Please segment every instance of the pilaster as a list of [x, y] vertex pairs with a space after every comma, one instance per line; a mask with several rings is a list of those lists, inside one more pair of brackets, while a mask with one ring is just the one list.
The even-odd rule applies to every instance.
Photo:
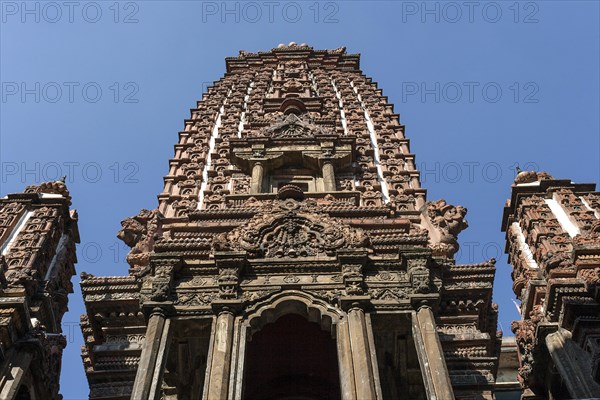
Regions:
[[376, 380], [375, 366], [371, 354], [371, 348], [368, 331], [372, 327], [366, 323], [365, 310], [369, 300], [368, 296], [351, 296], [340, 299], [340, 303], [347, 314], [348, 338], [341, 338], [349, 341], [349, 346], [345, 343], [340, 347], [350, 347], [352, 358], [352, 363], [356, 396], [357, 399], [377, 399]]
[[419, 356], [428, 398], [432, 400], [438, 400], [453, 399], [454, 395], [446, 364], [444, 355], [436, 328], [436, 324], [432, 310], [429, 305], [425, 304], [420, 306], [414, 316], [414, 334], [416, 341], [422, 345], [423, 352], [417, 346], [417, 353]]
[[230, 383], [232, 354], [233, 350], [233, 343], [235, 315], [240, 308], [240, 303], [233, 301], [226, 301], [213, 302], [213, 309], [216, 315], [214, 321], [211, 336], [211, 347], [210, 362], [207, 366], [207, 372], [203, 399], [207, 400], [216, 399], [227, 399], [230, 395], [229, 391]]
[[151, 400], [158, 399], [160, 395], [160, 385], [166, 360], [170, 335], [170, 321], [167, 316], [166, 310], [161, 307], [155, 307], [152, 311], [149, 319], [146, 334], [145, 342], [144, 342], [131, 397], [132, 400]]

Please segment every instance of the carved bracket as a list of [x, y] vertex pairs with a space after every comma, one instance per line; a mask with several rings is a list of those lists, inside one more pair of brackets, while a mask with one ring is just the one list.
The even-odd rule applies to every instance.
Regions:
[[226, 252], [215, 252], [215, 261], [218, 271], [218, 275], [217, 280], [219, 288], [219, 294], [220, 298], [229, 300], [238, 298], [239, 292], [240, 274], [246, 262], [246, 252], [224, 251]]
[[405, 259], [408, 276], [414, 293], [419, 294], [426, 294], [432, 292], [432, 280], [430, 268], [430, 254], [425, 252], [420, 252], [418, 253], [403, 253], [401, 258]]
[[366, 250], [338, 250], [337, 255], [341, 268], [343, 281], [345, 286], [346, 294], [349, 296], [359, 296], [365, 294], [364, 281], [364, 268], [368, 260], [368, 254]]
[[174, 258], [157, 258], [151, 260], [151, 276], [148, 277], [149, 283], [143, 291], [141, 298], [142, 303], [161, 302], [167, 302], [170, 298], [174, 275], [181, 266], [181, 259], [173, 257]]

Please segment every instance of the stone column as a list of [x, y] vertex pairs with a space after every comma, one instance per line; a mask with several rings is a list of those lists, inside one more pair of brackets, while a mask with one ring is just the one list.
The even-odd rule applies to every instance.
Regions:
[[336, 189], [335, 176], [334, 171], [334, 167], [330, 160], [324, 160], [322, 167], [322, 173], [324, 185], [324, 191], [335, 191]]
[[364, 310], [358, 304], [354, 303], [347, 312], [350, 341], [355, 382], [357, 399], [364, 400], [376, 399], [375, 380], [367, 331], [368, 327], [366, 322]]
[[227, 399], [229, 383], [231, 363], [233, 338], [234, 318], [234, 313], [228, 308], [222, 308], [219, 312], [214, 327], [211, 360], [210, 367], [210, 373], [207, 377], [209, 380], [204, 398], [209, 400], [216, 399]]
[[[434, 316], [431, 308], [427, 305], [422, 305], [416, 313], [416, 332], [413, 332], [415, 337], [415, 342], [420, 361], [426, 389], [429, 399], [434, 400], [439, 400], [454, 399], [454, 395], [445, 361], [444, 355], [436, 328]], [[421, 344], [423, 352], [418, 348]]]
[[590, 369], [590, 355], [571, 339], [571, 332], [563, 328], [559, 328], [557, 331], [546, 336], [545, 340], [548, 350], [556, 368], [565, 383], [572, 398], [600, 398], [600, 385], [593, 378]]
[[133, 388], [131, 400], [152, 400], [157, 399], [160, 394], [160, 386], [162, 382], [162, 376], [167, 356], [168, 347], [170, 336], [170, 321], [166, 316], [165, 310], [158, 307], [153, 309], [149, 320], [145, 338]]
[[253, 194], [262, 193], [262, 184], [264, 173], [264, 167], [261, 162], [258, 161], [254, 163], [252, 170], [251, 182], [250, 189], [250, 193]]
[[339, 374], [342, 400], [357, 400], [356, 393], [352, 355], [349, 329], [348, 326], [348, 319], [346, 318], [337, 323], [336, 330], [336, 338]]
[[33, 354], [27, 350], [16, 351], [13, 349], [12, 353], [3, 364], [2, 371], [2, 377], [0, 377], [0, 398], [10, 400], [15, 399], [21, 385], [33, 358]]
[[240, 318], [236, 317], [234, 325], [234, 329], [232, 349], [232, 359], [230, 377], [229, 391], [228, 395], [231, 400], [241, 400], [243, 392], [243, 376], [245, 360], [245, 354], [247, 342], [246, 329], [243, 325]]

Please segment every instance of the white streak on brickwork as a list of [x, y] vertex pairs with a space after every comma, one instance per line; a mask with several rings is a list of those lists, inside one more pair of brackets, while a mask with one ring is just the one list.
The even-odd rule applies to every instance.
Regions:
[[579, 197], [582, 202], [587, 209], [594, 212], [595, 217], [600, 219], [600, 213], [596, 210], [591, 207], [584, 197]]
[[515, 299], [511, 299], [511, 300], [515, 306], [517, 310], [517, 311], [521, 316], [522, 312], [521, 309], [519, 305]]
[[219, 128], [221, 124], [221, 119], [224, 112], [224, 108], [227, 103], [227, 100], [231, 94], [234, 88], [230, 89], [219, 110], [211, 136], [209, 142], [209, 147], [208, 154], [206, 158], [205, 165], [202, 174], [202, 180], [199, 197], [198, 209], [202, 209], [204, 198], [204, 193], [206, 189], [208, 177], [208, 170], [211, 165], [212, 157], [212, 153], [215, 147], [215, 140], [219, 134]]
[[340, 111], [340, 116], [342, 125], [344, 130], [344, 135], [348, 135], [347, 123], [344, 110], [343, 101], [341, 97], [341, 94], [337, 88], [334, 80], [330, 80], [335, 93], [338, 100], [338, 104]]
[[54, 270], [59, 259], [63, 257], [67, 250], [66, 243], [68, 239], [68, 234], [63, 233], [60, 238], [55, 251], [55, 254], [46, 273], [45, 280], [49, 280], [52, 276], [53, 270]]
[[538, 186], [540, 185], [540, 181], [534, 181], [536, 182], [523, 183], [519, 183], [515, 186]]
[[529, 268], [538, 269], [539, 267], [537, 263], [534, 258], [533, 254], [529, 246], [526, 242], [525, 237], [518, 222], [513, 222], [512, 225], [513, 230], [516, 234], [519, 248], [524, 256], [526, 261]]
[[274, 88], [273, 82], [277, 77], [277, 70], [273, 68], [273, 72], [271, 80], [267, 89], [266, 96], [267, 97], [272, 97], [272, 92], [273, 94]]
[[316, 96], [320, 96], [319, 89], [318, 91], [318, 86], [313, 73], [311, 72], [313, 71], [308, 71], [308, 76], [311, 81], [311, 86], [314, 91], [316, 95]]
[[367, 127], [370, 135], [371, 142], [374, 152], [374, 162], [377, 169], [377, 177], [382, 189], [382, 194], [384, 203], [389, 203], [389, 193], [388, 189], [387, 184], [383, 176], [383, 172], [380, 164], [379, 151], [377, 141], [377, 136], [371, 119], [369, 113], [363, 100], [357, 89], [351, 80], [350, 84], [356, 94], [361, 106], [364, 111], [364, 115], [366, 120]]
[[254, 82], [250, 82], [246, 94], [244, 98], [244, 101], [242, 109], [243, 110], [240, 117], [240, 122], [238, 126], [238, 138], [241, 138], [244, 127], [246, 111], [248, 108], [248, 102], [254, 86]]
[[0, 255], [6, 255], [10, 249], [10, 248], [20, 232], [21, 232], [32, 215], [33, 215], [34, 211], [26, 211], [21, 217], [17, 223], [14, 229], [10, 235], [2, 246]]
[[545, 203], [548, 205], [554, 215], [557, 219], [563, 229], [568, 233], [570, 237], [574, 237], [580, 233], [579, 228], [571, 221], [561, 205], [556, 199], [554, 194], [552, 199], [545, 199]]

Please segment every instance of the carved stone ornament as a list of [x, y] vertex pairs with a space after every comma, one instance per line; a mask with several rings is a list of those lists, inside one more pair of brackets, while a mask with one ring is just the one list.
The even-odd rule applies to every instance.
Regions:
[[518, 168], [517, 171], [517, 175], [514, 181], [515, 184], [520, 184], [536, 182], [542, 180], [548, 180], [555, 179], [551, 175], [546, 172], [527, 171], [523, 171]]
[[153, 251], [154, 243], [158, 236], [161, 226], [162, 214], [157, 210], [151, 210], [142, 209], [137, 216], [127, 218], [121, 222], [122, 228], [116, 236], [132, 248], [127, 257], [128, 262], [132, 268], [148, 266], [149, 260], [149, 254]]
[[369, 240], [365, 233], [360, 229], [351, 227], [319, 210], [316, 205], [311, 202], [298, 202], [291, 199], [283, 200], [276, 200], [263, 206], [263, 211], [254, 217], [249, 222], [227, 234], [216, 236], [212, 247], [218, 250], [224, 250], [247, 251], [250, 257], [267, 258], [283, 258], [312, 257], [320, 255], [334, 256], [336, 250], [342, 248], [363, 248], [368, 246]]
[[579, 234], [573, 239], [575, 245], [582, 246], [596, 246], [596, 247], [600, 246], [600, 220], [596, 220], [580, 234]]
[[528, 387], [530, 378], [533, 372], [534, 364], [534, 353], [538, 344], [536, 334], [537, 327], [542, 320], [544, 316], [540, 305], [536, 305], [530, 313], [530, 318], [519, 321], [512, 321], [511, 330], [515, 335], [518, 348], [521, 355], [521, 365], [518, 371], [518, 379], [522, 387]]
[[168, 300], [170, 295], [173, 282], [173, 277], [176, 261], [169, 260], [155, 266], [155, 273], [152, 279], [152, 293], [149, 300], [161, 302]]
[[414, 259], [409, 261], [408, 270], [412, 287], [416, 293], [429, 293], [431, 284], [430, 272], [427, 266], [427, 259]]
[[427, 203], [427, 214], [432, 224], [442, 232], [441, 244], [447, 245], [434, 249], [438, 252], [448, 251], [449, 255], [458, 251], [458, 247], [457, 237], [460, 232], [469, 226], [465, 218], [468, 209], [461, 206], [455, 206], [447, 204], [445, 200], [441, 199], [436, 201]]
[[71, 199], [70, 194], [65, 184], [66, 176], [65, 176], [54, 182], [44, 182], [39, 185], [31, 185], [26, 188], [24, 192], [27, 193], [39, 193], [54, 194], [58, 194], [70, 200]]
[[460, 232], [468, 227], [468, 223], [465, 219], [467, 209], [461, 206], [455, 206], [447, 204], [445, 200], [441, 199], [436, 201], [428, 203], [427, 211], [432, 223], [445, 233], [456, 237]]
[[321, 127], [304, 118], [300, 118], [294, 114], [291, 114], [283, 116], [275, 123], [263, 131], [264, 136], [275, 138], [302, 138], [313, 137], [316, 135], [324, 135], [328, 133]]
[[360, 295], [364, 294], [364, 276], [362, 270], [363, 266], [360, 264], [348, 264], [342, 266], [342, 275], [345, 286], [346, 294], [349, 295]]
[[219, 274], [217, 280], [219, 287], [219, 293], [221, 298], [228, 299], [232, 299], [238, 296], [237, 295], [239, 284], [239, 268], [235, 267], [219, 267]]
[[20, 267], [22, 268], [9, 269], [6, 275], [6, 279], [8, 282], [9, 287], [14, 287], [23, 286], [26, 290], [29, 295], [33, 295], [37, 290], [39, 283], [40, 275], [38, 270], [30, 267]]

